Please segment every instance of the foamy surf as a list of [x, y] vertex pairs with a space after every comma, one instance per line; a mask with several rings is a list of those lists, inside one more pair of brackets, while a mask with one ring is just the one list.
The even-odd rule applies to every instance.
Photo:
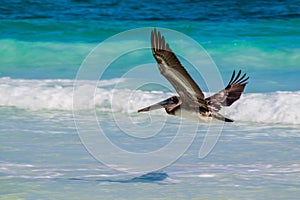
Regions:
[[[73, 111], [73, 106], [74, 80], [62, 80], [58, 79], [48, 80], [28, 80], [22, 79], [0, 78], [0, 106], [5, 107], [14, 107], [29, 110], [52, 110]], [[243, 94], [240, 100], [235, 103], [229, 108], [222, 110], [227, 116], [239, 121], [252, 122], [273, 123], [300, 124], [300, 111], [297, 106], [300, 104], [300, 91], [279, 91], [270, 93], [253, 93]], [[76, 89], [83, 88], [91, 88], [95, 90], [95, 94], [93, 99], [86, 99], [79, 108], [83, 110], [88, 109], [95, 109], [99, 111], [126, 113], [134, 113], [140, 108], [150, 105], [175, 94], [158, 91], [148, 91], [125, 89], [117, 89], [113, 86], [125, 80], [123, 79], [109, 79], [111, 80], [91, 81], [76, 81], [77, 86]], [[164, 112], [155, 112], [151, 113], [160, 115]]]

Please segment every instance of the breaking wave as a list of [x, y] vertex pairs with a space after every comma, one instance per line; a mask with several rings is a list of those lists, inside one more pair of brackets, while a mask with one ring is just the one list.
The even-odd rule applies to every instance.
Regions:
[[[53, 110], [72, 111], [73, 105], [74, 80], [26, 80], [22, 79], [0, 78], [0, 107], [15, 107], [20, 109], [33, 110]], [[300, 110], [297, 105], [300, 105], [300, 91], [278, 91], [270, 93], [252, 93], [244, 94], [239, 101], [235, 103], [229, 108], [222, 110], [228, 116], [239, 121], [252, 122], [274, 123], [295, 124], [300, 124]], [[77, 81], [78, 87], [88, 88], [92, 87], [95, 91], [94, 99], [87, 99], [79, 109], [94, 109], [101, 111], [129, 113], [134, 112], [143, 107], [157, 102], [175, 94], [158, 91], [148, 91], [124, 89], [115, 89], [114, 85], [124, 81], [123, 79], [109, 79], [111, 80], [91, 81]]]

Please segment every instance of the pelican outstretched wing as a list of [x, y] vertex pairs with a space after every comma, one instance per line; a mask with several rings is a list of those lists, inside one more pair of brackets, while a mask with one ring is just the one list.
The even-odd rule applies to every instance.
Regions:
[[165, 38], [161, 35], [159, 31], [157, 32], [155, 28], [151, 33], [151, 41], [152, 51], [153, 55], [157, 62], [160, 72], [172, 85], [175, 89], [179, 95], [181, 99], [183, 104], [188, 104], [191, 102], [196, 103], [203, 107], [207, 108], [206, 103], [204, 99], [204, 95], [198, 85], [194, 81], [182, 65], [176, 56], [172, 51], [168, 43], [165, 42]]
[[230, 80], [228, 84], [224, 89], [213, 95], [212, 96], [205, 99], [209, 107], [213, 109], [214, 111], [218, 111], [220, 110], [222, 106], [228, 106], [232, 105], [235, 101], [239, 99], [245, 87], [248, 82], [247, 81], [250, 77], [246, 77], [246, 73], [241, 76], [241, 71], [240, 69], [237, 75], [235, 75], [235, 71], [234, 71]]

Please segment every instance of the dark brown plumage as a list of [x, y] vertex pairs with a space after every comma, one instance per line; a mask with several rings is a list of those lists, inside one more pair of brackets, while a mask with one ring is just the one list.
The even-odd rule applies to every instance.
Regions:
[[220, 110], [222, 106], [228, 106], [232, 105], [235, 101], [239, 99], [241, 95], [244, 90], [246, 85], [248, 82], [246, 81], [250, 78], [245, 76], [247, 75], [246, 74], [242, 74], [244, 75], [240, 77], [241, 73], [240, 69], [238, 73], [235, 77], [235, 71], [234, 71], [230, 80], [228, 84], [224, 89], [213, 95], [212, 96], [205, 99], [209, 107], [213, 109], [214, 111], [218, 111]]
[[209, 117], [228, 122], [232, 122], [233, 120], [227, 118], [218, 113], [222, 106], [229, 106], [239, 99], [246, 86], [248, 78], [244, 73], [241, 77], [241, 69], [236, 76], [235, 71], [234, 71], [228, 85], [224, 89], [213, 95], [205, 99], [202, 91], [185, 69], [171, 49], [168, 43], [166, 43], [164, 38], [159, 31], [157, 32], [155, 28], [151, 33], [151, 41], [152, 53], [156, 61], [157, 61], [160, 72], [173, 86], [179, 95], [179, 97], [174, 96], [158, 103], [139, 110], [137, 112], [143, 112], [160, 108], [164, 108], [168, 114], [176, 115], [176, 111], [186, 110], [189, 112], [196, 112], [200, 113], [202, 117]]
[[[204, 95], [198, 85], [194, 81], [183, 66], [182, 66], [180, 62], [170, 48], [168, 43], [165, 43], [165, 38], [161, 35], [159, 31], [158, 34], [155, 28], [151, 33], [151, 39], [152, 53], [158, 64], [159, 69], [161, 74], [170, 82], [177, 92], [182, 100], [187, 101], [193, 101], [199, 103], [201, 106], [206, 107], [204, 100]], [[183, 86], [182, 82], [185, 84]]]

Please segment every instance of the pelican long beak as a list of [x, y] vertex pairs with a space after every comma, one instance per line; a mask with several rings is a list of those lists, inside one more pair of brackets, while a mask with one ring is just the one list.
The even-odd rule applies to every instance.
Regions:
[[152, 110], [160, 109], [161, 108], [165, 108], [170, 105], [175, 104], [179, 103], [178, 102], [178, 97], [174, 96], [172, 97], [167, 99], [155, 104], [149, 106], [138, 110], [137, 112], [144, 112]]

